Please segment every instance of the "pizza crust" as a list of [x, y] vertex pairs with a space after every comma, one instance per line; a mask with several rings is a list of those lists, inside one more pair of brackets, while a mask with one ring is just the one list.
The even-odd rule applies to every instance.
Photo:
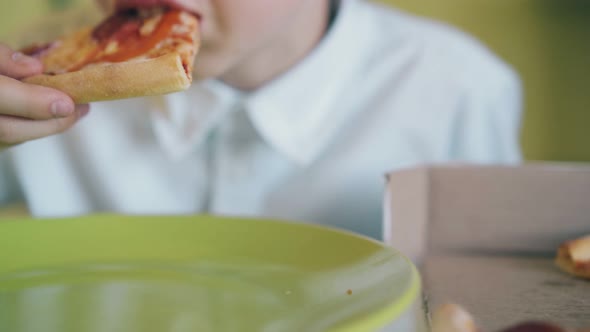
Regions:
[[200, 46], [200, 32], [197, 18], [187, 12], [157, 7], [140, 9], [138, 11], [116, 13], [97, 26], [84, 28], [44, 45], [33, 45], [22, 50], [23, 53], [40, 59], [44, 65], [44, 73], [23, 79], [25, 83], [36, 84], [60, 90], [69, 95], [75, 103], [82, 103], [158, 95], [186, 90], [192, 82], [192, 71], [195, 56]]
[[590, 279], [590, 235], [574, 240], [565, 242], [559, 247], [555, 261], [558, 267], [559, 267], [566, 272], [578, 277]]
[[171, 53], [153, 59], [107, 64], [102, 64], [94, 66], [90, 66], [78, 71], [55, 75], [39, 75], [30, 77], [22, 80], [27, 83], [36, 84], [61, 90], [67, 94], [78, 104], [96, 101], [102, 101], [165, 94], [185, 90], [190, 86], [191, 80], [186, 72], [179, 54]]
[[480, 332], [473, 318], [470, 313], [460, 306], [455, 304], [447, 303], [438, 308], [434, 313], [432, 318], [431, 327], [431, 332]]

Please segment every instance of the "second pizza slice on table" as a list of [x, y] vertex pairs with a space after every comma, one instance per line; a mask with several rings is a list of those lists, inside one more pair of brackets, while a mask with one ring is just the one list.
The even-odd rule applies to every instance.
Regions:
[[95, 27], [87, 27], [54, 41], [41, 45], [35, 45], [22, 49], [23, 53], [40, 59], [44, 66], [44, 74], [26, 78], [24, 82], [42, 85], [58, 89], [66, 93], [77, 103], [155, 95], [170, 93], [187, 89], [192, 82], [192, 74], [194, 59], [199, 47], [199, 26], [197, 17], [186, 11], [165, 7], [128, 9], [114, 14]]
[[590, 279], [590, 235], [566, 242], [559, 247], [556, 258], [556, 264], [563, 270], [575, 276], [582, 278]]

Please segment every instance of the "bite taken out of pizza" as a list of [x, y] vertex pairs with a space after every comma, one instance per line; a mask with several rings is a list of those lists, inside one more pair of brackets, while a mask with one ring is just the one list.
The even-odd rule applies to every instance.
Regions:
[[198, 16], [181, 9], [164, 6], [150, 6], [152, 7], [128, 8], [116, 12], [94, 27], [86, 27], [47, 43], [26, 47], [20, 52], [39, 59], [45, 65], [43, 74], [25, 78], [25, 82], [59, 89], [67, 94], [77, 103], [83, 103], [171, 93], [187, 89], [192, 82], [192, 73], [194, 60], [199, 48], [200, 40]]

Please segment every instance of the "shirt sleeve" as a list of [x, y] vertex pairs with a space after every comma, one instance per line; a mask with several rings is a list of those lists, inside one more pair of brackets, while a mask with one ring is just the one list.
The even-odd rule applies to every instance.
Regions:
[[476, 84], [460, 99], [457, 110], [451, 122], [450, 156], [455, 160], [480, 163], [507, 164], [515, 164], [522, 161], [520, 138], [522, 107], [522, 91], [520, 81], [517, 75], [507, 70], [504, 75], [493, 80]]

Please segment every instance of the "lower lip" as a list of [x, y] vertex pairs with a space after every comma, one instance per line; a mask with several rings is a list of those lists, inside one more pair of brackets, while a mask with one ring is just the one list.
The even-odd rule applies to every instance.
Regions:
[[132, 7], [140, 7], [163, 6], [168, 6], [185, 10], [193, 12], [186, 7], [179, 5], [178, 1], [170, 0], [165, 1], [159, 0], [121, 0], [116, 2], [115, 8], [120, 9]]
[[158, 6], [168, 6], [179, 9], [187, 11], [191, 13], [196, 16], [200, 25], [202, 21], [202, 18], [200, 14], [188, 8], [181, 6], [176, 2], [172, 0], [173, 1], [151, 0], [122, 0], [115, 3], [115, 7], [117, 11], [126, 9], [130, 8]]

